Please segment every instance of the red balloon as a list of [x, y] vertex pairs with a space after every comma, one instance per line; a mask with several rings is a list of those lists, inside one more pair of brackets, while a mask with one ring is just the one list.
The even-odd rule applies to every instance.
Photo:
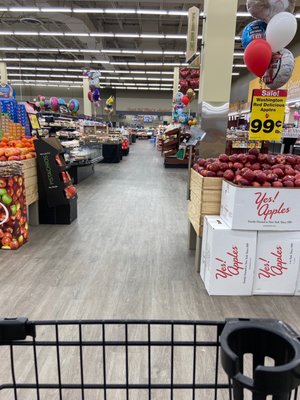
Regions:
[[91, 91], [89, 91], [88, 94], [88, 98], [92, 103], [93, 101], [92, 95], [93, 97], [93, 95]]
[[266, 40], [258, 39], [251, 42], [247, 47], [244, 54], [244, 61], [247, 66], [248, 70], [257, 76], [262, 77], [268, 68], [270, 64], [272, 57], [272, 50], [270, 44]]
[[188, 96], [183, 96], [181, 100], [181, 101], [186, 107], [190, 102], [190, 100]]

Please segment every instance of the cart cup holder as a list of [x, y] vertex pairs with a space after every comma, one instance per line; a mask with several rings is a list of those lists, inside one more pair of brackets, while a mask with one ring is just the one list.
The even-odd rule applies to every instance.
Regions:
[[[234, 400], [241, 400], [249, 397], [245, 394], [247, 390], [252, 392], [252, 400], [263, 400], [270, 396], [275, 400], [289, 400], [294, 389], [295, 398], [297, 398], [297, 388], [300, 384], [300, 337], [287, 325], [284, 322], [275, 320], [241, 319], [227, 320], [220, 337], [221, 355], [221, 362], [224, 369], [232, 383]], [[272, 366], [266, 365], [271, 358]]]

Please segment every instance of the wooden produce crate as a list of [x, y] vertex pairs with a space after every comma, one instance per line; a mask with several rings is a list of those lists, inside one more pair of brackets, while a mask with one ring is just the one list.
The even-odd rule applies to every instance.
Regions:
[[37, 170], [37, 164], [36, 159], [30, 159], [22, 161], [23, 165], [23, 171], [25, 182], [26, 198], [26, 202], [28, 206], [37, 201], [38, 199], [38, 191]]
[[195, 230], [198, 236], [202, 236], [202, 232], [204, 217], [206, 215], [219, 215], [220, 211], [222, 184], [223, 178], [207, 178], [203, 177], [198, 173], [192, 169], [191, 171], [190, 192], [190, 200], [188, 203], [188, 215], [189, 219]]

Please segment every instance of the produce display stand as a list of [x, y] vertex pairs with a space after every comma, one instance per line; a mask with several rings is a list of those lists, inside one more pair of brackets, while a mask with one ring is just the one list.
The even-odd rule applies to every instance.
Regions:
[[202, 234], [204, 218], [205, 215], [220, 215], [221, 193], [223, 178], [207, 178], [203, 177], [191, 168], [190, 183], [190, 200], [188, 200], [189, 237], [189, 250], [196, 250], [195, 259], [195, 268], [198, 273], [200, 269], [200, 263], [202, 239]]
[[122, 151], [122, 144], [120, 143], [112, 144], [104, 143], [103, 146], [103, 162], [106, 163], [118, 163], [122, 160], [123, 156]]
[[[63, 157], [63, 149], [58, 139], [54, 138], [40, 138], [34, 142], [37, 155], [38, 176], [39, 198], [39, 219], [41, 224], [69, 224], [77, 218], [77, 197], [75, 189], [72, 185], [72, 181], [65, 182], [62, 178], [62, 174], [66, 169], [66, 164]], [[68, 198], [67, 195], [72, 187], [72, 193]]]

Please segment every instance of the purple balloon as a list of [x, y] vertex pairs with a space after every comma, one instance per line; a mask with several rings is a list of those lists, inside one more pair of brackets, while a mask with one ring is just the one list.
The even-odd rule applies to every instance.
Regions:
[[99, 88], [98, 90], [97, 87], [93, 93], [93, 101], [95, 102], [99, 100], [100, 94]]

